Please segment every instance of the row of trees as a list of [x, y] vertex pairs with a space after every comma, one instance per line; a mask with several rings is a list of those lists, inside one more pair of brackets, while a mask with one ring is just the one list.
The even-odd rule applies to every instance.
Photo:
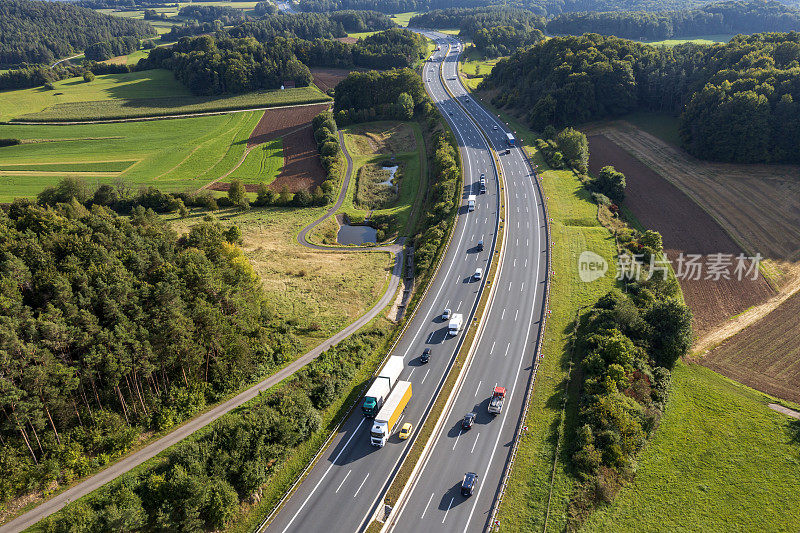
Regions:
[[768, 31], [790, 31], [800, 29], [800, 10], [774, 0], [732, 0], [710, 4], [699, 9], [676, 11], [652, 12], [590, 12], [563, 14], [547, 22], [547, 31], [552, 34], [581, 34], [589, 32], [635, 39], [648, 39], [652, 40], [714, 34], [754, 33]]
[[456, 7], [429, 11], [415, 15], [410, 19], [409, 26], [416, 27], [447, 29], [459, 28], [461, 37], [473, 37], [479, 30], [501, 26], [508, 26], [522, 30], [545, 29], [546, 22], [543, 18], [526, 9], [495, 6], [487, 7]]
[[323, 189], [328, 203], [332, 203], [335, 199], [336, 189], [335, 185], [338, 181], [338, 175], [343, 155], [338, 138], [338, 127], [332, 111], [326, 110], [315, 116], [312, 122], [313, 135], [316, 142], [322, 166], [326, 173], [327, 177], [323, 185], [328, 184], [328, 186]]
[[62, 63], [53, 68], [46, 66], [29, 66], [0, 73], [0, 90], [18, 89], [42, 86], [52, 89], [52, 82], [83, 75], [86, 71], [97, 75], [104, 74], [114, 74], [131, 72], [128, 65], [111, 64], [89, 61], [84, 61], [80, 66], [67, 63]]
[[0, 5], [0, 67], [16, 66], [25, 63], [49, 63], [83, 50], [93, 43], [108, 42], [118, 37], [126, 36], [142, 38], [156, 35], [154, 28], [142, 21], [105, 15], [65, 2], [47, 2], [27, 0], [4, 0]]
[[89, 210], [74, 200], [46, 208], [21, 201], [0, 212], [0, 283], [3, 295], [0, 311], [0, 404], [4, 416], [0, 417], [0, 469], [0, 498], [5, 501], [26, 491], [68, 481], [112, 460], [133, 445], [142, 430], [165, 430], [228, 393], [264, 375], [294, 356], [298, 347], [290, 328], [278, 318], [260, 288], [258, 279], [237, 245], [241, 235], [235, 225], [227, 228], [207, 221], [193, 226], [181, 239], [153, 212], [138, 206], [127, 219], [97, 204]]
[[737, 36], [728, 43], [713, 46], [685, 45], [672, 48], [653, 47], [618, 38], [589, 34], [579, 37], [560, 37], [549, 39], [498, 63], [483, 84], [500, 89], [493, 103], [526, 110], [529, 123], [540, 130], [548, 125], [573, 124], [591, 120], [618, 116], [639, 109], [681, 113], [680, 128], [682, 141], [687, 150], [698, 157], [736, 162], [800, 161], [800, 152], [791, 148], [800, 142], [800, 115], [796, 101], [800, 96], [800, 32]]

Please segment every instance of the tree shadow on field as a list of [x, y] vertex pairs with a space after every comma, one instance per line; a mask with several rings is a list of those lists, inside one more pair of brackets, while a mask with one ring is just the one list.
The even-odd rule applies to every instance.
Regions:
[[800, 420], [795, 419], [790, 421], [787, 425], [787, 430], [789, 434], [790, 439], [793, 444], [800, 446]]

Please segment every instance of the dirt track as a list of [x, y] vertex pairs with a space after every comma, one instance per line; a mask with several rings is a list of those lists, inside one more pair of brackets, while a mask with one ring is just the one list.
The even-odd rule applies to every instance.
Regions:
[[[590, 168], [594, 174], [604, 165], [613, 165], [627, 176], [627, 184], [625, 204], [645, 227], [657, 230], [662, 234], [665, 250], [674, 267], [676, 258], [680, 253], [705, 255], [708, 265], [708, 254], [721, 253], [737, 255], [743, 251], [712, 217], [679, 190], [630, 154], [602, 135], [593, 135], [589, 137], [591, 155]], [[694, 334], [701, 335], [738, 313], [769, 298], [774, 293], [764, 279], [759, 275], [758, 279], [738, 281], [733, 275], [731, 280], [681, 280], [681, 286], [686, 301], [694, 313]]]

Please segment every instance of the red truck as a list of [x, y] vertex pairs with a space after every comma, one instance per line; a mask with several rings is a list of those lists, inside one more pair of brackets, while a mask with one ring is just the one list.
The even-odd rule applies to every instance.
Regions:
[[503, 387], [496, 386], [493, 390], [492, 396], [490, 400], [488, 408], [488, 412], [495, 415], [501, 413], [506, 393], [506, 389]]

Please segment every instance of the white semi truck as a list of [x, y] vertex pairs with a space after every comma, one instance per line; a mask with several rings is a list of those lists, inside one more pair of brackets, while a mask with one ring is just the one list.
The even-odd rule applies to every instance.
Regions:
[[374, 446], [383, 447], [393, 432], [412, 395], [412, 383], [405, 381], [399, 381], [375, 418], [370, 433], [370, 443]]
[[373, 418], [377, 415], [386, 399], [395, 385], [404, 367], [403, 356], [392, 356], [375, 379], [366, 394], [362, 406], [362, 411], [365, 417]]
[[463, 318], [461, 314], [455, 314], [452, 315], [448, 325], [448, 336], [455, 336], [460, 332], [463, 325]]
[[468, 206], [468, 211], [474, 211], [476, 203], [476, 195], [469, 195], [467, 200]]

